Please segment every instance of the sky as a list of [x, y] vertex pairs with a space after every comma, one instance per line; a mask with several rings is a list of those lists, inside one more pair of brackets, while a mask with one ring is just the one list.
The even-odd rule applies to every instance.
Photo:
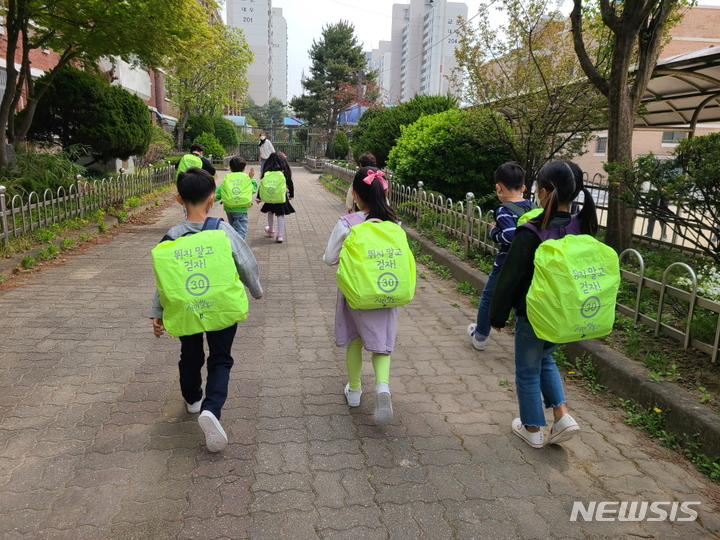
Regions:
[[[272, 0], [273, 8], [283, 8], [283, 13], [288, 25], [288, 99], [301, 94], [300, 80], [303, 68], [308, 74], [310, 63], [308, 52], [314, 40], [320, 40], [323, 26], [345, 20], [351, 22], [355, 27], [355, 33], [365, 52], [378, 47], [380, 40], [391, 40], [392, 4], [410, 4], [403, 0]], [[478, 13], [479, 7], [483, 0], [464, 0], [468, 7], [468, 18]]]
[[[283, 8], [283, 13], [288, 25], [288, 100], [302, 92], [300, 81], [303, 68], [308, 74], [310, 63], [308, 52], [314, 39], [320, 40], [323, 26], [336, 23], [342, 20], [350, 21], [355, 27], [355, 33], [364, 50], [368, 51], [377, 48], [380, 40], [390, 40], [391, 34], [392, 4], [409, 4], [404, 0], [272, 0], [273, 8]], [[491, 0], [463, 0], [468, 6], [468, 20], [477, 15], [481, 3], [490, 3]], [[700, 4], [720, 6], [720, 0], [700, 0]], [[572, 1], [565, 0], [562, 8], [566, 13], [572, 8]], [[501, 25], [502, 17], [497, 15], [493, 17]]]

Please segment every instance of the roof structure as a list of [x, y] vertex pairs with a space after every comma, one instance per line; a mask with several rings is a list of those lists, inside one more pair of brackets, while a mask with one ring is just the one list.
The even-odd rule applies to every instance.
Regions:
[[648, 113], [637, 119], [636, 129], [652, 129], [656, 130], [667, 128], [676, 131], [688, 131], [693, 134], [698, 123], [720, 122], [720, 47], [711, 47], [667, 58], [659, 61], [643, 97], [643, 105]]

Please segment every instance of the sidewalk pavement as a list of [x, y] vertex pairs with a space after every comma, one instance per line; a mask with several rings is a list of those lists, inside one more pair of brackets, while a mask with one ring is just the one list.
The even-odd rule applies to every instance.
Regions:
[[[5, 540], [338, 539], [660, 538], [716, 538], [720, 530], [720, 488], [660, 448], [648, 443], [616, 414], [573, 386], [566, 387], [569, 406], [583, 431], [565, 445], [533, 450], [510, 432], [510, 423], [516, 415], [511, 335], [494, 335], [484, 353], [473, 350], [464, 332], [476, 311], [449, 283], [428, 275], [419, 281], [415, 301], [401, 309], [397, 346], [392, 358], [391, 376], [395, 421], [381, 428], [372, 422], [374, 387], [370, 362], [365, 363], [363, 405], [350, 411], [344, 401], [344, 351], [334, 347], [332, 338], [336, 289], [333, 270], [320, 260], [329, 233], [343, 209], [341, 201], [318, 184], [317, 177], [295, 167], [296, 213], [288, 217], [285, 243], [277, 244], [264, 234], [265, 216], [252, 208], [248, 240], [260, 264], [266, 296], [252, 303], [248, 320], [238, 326], [229, 398], [221, 418], [231, 442], [221, 454], [207, 453], [196, 415], [187, 415], [177, 382], [178, 341], [170, 338], [154, 339], [147, 315], [154, 288], [149, 251], [170, 226], [183, 219], [180, 206], [170, 206], [156, 224], [129, 228], [110, 241], [24, 279], [22, 286], [0, 288], [0, 538]], [[697, 521], [569, 521], [574, 502], [696, 502]], [[619, 505], [614, 504], [604, 516], [613, 520]], [[223, 215], [218, 204], [212, 214]]]

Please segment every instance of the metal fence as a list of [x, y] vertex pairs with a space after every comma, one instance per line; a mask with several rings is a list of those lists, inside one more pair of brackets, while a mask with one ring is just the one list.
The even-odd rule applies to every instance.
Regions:
[[147, 169], [130, 174], [121, 174], [116, 177], [88, 182], [78, 176], [75, 183], [66, 188], [60, 186], [54, 194], [49, 188], [41, 195], [33, 191], [26, 197], [15, 195], [8, 200], [5, 188], [0, 185], [0, 238], [7, 247], [10, 237], [17, 237], [32, 231], [40, 227], [47, 226], [65, 219], [82, 218], [87, 211], [124, 203], [127, 198], [145, 194], [161, 186], [173, 183], [175, 179], [175, 171], [173, 167]]
[[[638, 260], [640, 275], [623, 269], [621, 275], [623, 279], [637, 285], [636, 305], [629, 306], [618, 303], [617, 310], [633, 319], [635, 325], [639, 322], [654, 328], [656, 337], [661, 333], [682, 342], [684, 348], [693, 347], [710, 355], [712, 363], [717, 361], [720, 343], [720, 302], [698, 296], [696, 275], [690, 267], [683, 263], [674, 263], [666, 269], [661, 282], [652, 280], [644, 276], [644, 262], [640, 253], [634, 250], [627, 250], [620, 255], [621, 262], [631, 255]], [[448, 198], [424, 191], [422, 182], [415, 188], [391, 182], [390, 201], [392, 205], [419, 222], [427, 215], [434, 225], [452, 236], [460, 242], [466, 256], [472, 247], [493, 255], [498, 249], [489, 237], [490, 225], [494, 221], [493, 210], [490, 206], [485, 210], [474, 204], [472, 193], [466, 200], [455, 202]], [[713, 343], [700, 341], [690, 333], [697, 307], [719, 315]], [[678, 239], [674, 233], [667, 241], [661, 240], [661, 226], [656, 227], [657, 238], [643, 237], [650, 216], [636, 214], [634, 237], [691, 253], [698, 251], [682, 242], [673, 242]], [[663, 308], [668, 298], [674, 298], [689, 304], [685, 327], [681, 330], [662, 321]], [[657, 313], [652, 317], [640, 312], [640, 303], [643, 290], [649, 288], [659, 293]], [[605, 226], [607, 215], [607, 189], [598, 185], [589, 185], [597, 206], [601, 226]], [[689, 292], [667, 284], [670, 273], [679, 267], [686, 271], [693, 285]], [[326, 162], [321, 168], [328, 174], [347, 181], [352, 181], [355, 171]]]

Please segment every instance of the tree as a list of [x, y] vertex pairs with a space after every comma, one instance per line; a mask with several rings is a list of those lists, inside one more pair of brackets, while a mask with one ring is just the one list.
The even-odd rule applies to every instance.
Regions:
[[245, 106], [243, 108], [243, 112], [247, 119], [248, 117], [252, 118], [255, 122], [254, 126], [262, 130], [270, 131], [270, 120], [268, 116], [266, 106], [257, 105], [251, 97], [247, 97]]
[[[105, 2], [97, 0], [6, 0], [0, 7], [0, 13], [5, 19], [8, 43], [6, 56], [7, 74], [6, 90], [0, 103], [0, 128], [6, 132], [9, 139], [17, 148], [22, 144], [33, 118], [35, 108], [55, 76], [67, 64], [94, 66], [101, 57], [116, 57], [134, 65], [151, 67], [158, 66], [192, 35], [198, 32], [207, 18], [205, 8], [198, 3], [175, 0]], [[30, 51], [39, 48], [53, 49], [60, 55], [59, 63], [45, 75], [42, 84], [36, 84], [31, 76]], [[23, 94], [28, 99], [22, 123], [15, 124], [14, 115]], [[0, 167], [7, 164], [6, 146], [0, 143]], [[21, 68], [16, 70], [15, 61], [19, 54]]]
[[[720, 132], [683, 140], [675, 150], [673, 160], [659, 160], [655, 155], [641, 156], [633, 164], [633, 182], [629, 187], [629, 196], [625, 202], [634, 208], [638, 208], [658, 221], [675, 223], [674, 234], [684, 239], [697, 250], [704, 253], [720, 265], [720, 181]], [[674, 212], [660, 201], [660, 195], [672, 202], [678, 209]]]
[[205, 133], [215, 134], [215, 129], [213, 119], [211, 116], [200, 114], [190, 114], [185, 127], [184, 139], [184, 143], [187, 144], [202, 134]]
[[[67, 65], [53, 77], [54, 81], [48, 88], [44, 99], [38, 104], [28, 130], [30, 140], [53, 143], [56, 139], [64, 150], [76, 145], [84, 145], [89, 149], [94, 162], [104, 162], [114, 158], [125, 159], [135, 155], [142, 156], [147, 152], [152, 135], [152, 124], [147, 106], [141, 99], [120, 87], [111, 85], [97, 75]], [[26, 111], [17, 119], [24, 123]], [[37, 84], [45, 84], [41, 77]]]
[[211, 133], [203, 133], [193, 140], [194, 143], [201, 144], [204, 148], [204, 156], [224, 157], [225, 153], [224, 149], [215, 135]]
[[329, 157], [333, 159], [344, 159], [347, 157], [349, 150], [349, 145], [346, 133], [343, 131], [338, 131], [335, 136], [330, 147]]
[[378, 167], [385, 167], [390, 151], [401, 134], [401, 127], [414, 123], [422, 116], [446, 111], [457, 107], [457, 100], [451, 96], [423, 96], [417, 95], [409, 101], [394, 107], [380, 110], [368, 109], [359, 120], [358, 127], [354, 134], [352, 147], [354, 156], [359, 156], [366, 152], [372, 153], [376, 158]]
[[[571, 34], [565, 30], [565, 16], [549, 9], [550, 0], [502, 0], [500, 9], [507, 14], [507, 26], [498, 26], [491, 23], [488, 10], [484, 11], [477, 28], [461, 24], [458, 32], [459, 44], [455, 51], [458, 64], [454, 74], [455, 82], [465, 79], [466, 98], [470, 103], [479, 104], [501, 113], [490, 117], [497, 125], [497, 131], [510, 151], [513, 159], [525, 169], [528, 195], [539, 170], [548, 161], [554, 159], [567, 159], [580, 154], [592, 135], [592, 129], [604, 123], [604, 110], [599, 96], [590, 82], [575, 75], [578, 65]], [[500, 123], [512, 125], [512, 131], [500, 129]]]
[[210, 36], [200, 33], [183, 45], [181, 53], [173, 59], [168, 84], [172, 104], [179, 112], [177, 143], [178, 148], [182, 146], [185, 127], [190, 113], [209, 99], [221, 105], [233, 105], [233, 94], [242, 95], [247, 91], [248, 83], [246, 76], [247, 69], [253, 58], [253, 54], [245, 39], [241, 30], [215, 23], [210, 30]]
[[220, 143], [227, 151], [237, 147], [239, 139], [235, 125], [233, 122], [220, 116], [213, 117], [214, 129], [214, 133]]
[[266, 113], [271, 125], [266, 127], [271, 130], [272, 130], [284, 127], [284, 120], [286, 116], [286, 109], [284, 104], [278, 98], [272, 97], [265, 106]]
[[[677, 21], [681, 0], [628, 0], [621, 2], [599, 0], [599, 14], [597, 5], [583, 7], [582, 0], [574, 0], [573, 9], [570, 15], [574, 45], [582, 69], [589, 80], [607, 99], [608, 111], [608, 128], [607, 159], [609, 164], [619, 164], [621, 167], [610, 167], [614, 174], [610, 177], [606, 243], [620, 252], [630, 247], [634, 210], [627, 202], [627, 196], [632, 180], [632, 142], [636, 114], [660, 54], [666, 30]], [[592, 26], [599, 27], [599, 31], [591, 31]]]
[[471, 191], [479, 198], [494, 192], [494, 172], [498, 166], [510, 159], [511, 155], [503, 140], [512, 137], [512, 130], [495, 119], [496, 113], [488, 109], [478, 107], [471, 109], [454, 109], [422, 117], [412, 124], [402, 128], [402, 135], [390, 153], [388, 165], [393, 171], [393, 179], [405, 185], [416, 186], [418, 181], [423, 181], [425, 189], [437, 191], [456, 200], [463, 200], [467, 192]]
[[352, 97], [341, 92], [342, 85], [353, 85], [374, 84], [375, 74], [366, 70], [366, 58], [354, 34], [354, 26], [348, 22], [341, 21], [336, 24], [323, 27], [321, 41], [314, 41], [309, 51], [311, 60], [310, 77], [301, 83], [308, 94], [291, 99], [290, 104], [298, 117], [307, 121], [312, 126], [318, 126], [325, 129], [329, 140], [333, 139], [339, 114], [352, 103]]

